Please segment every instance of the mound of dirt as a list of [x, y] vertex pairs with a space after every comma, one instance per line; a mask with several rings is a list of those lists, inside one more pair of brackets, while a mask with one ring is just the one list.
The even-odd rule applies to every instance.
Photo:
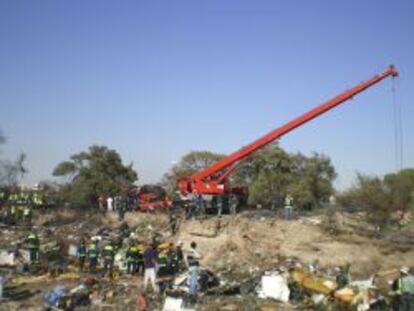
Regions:
[[332, 267], [344, 265], [348, 263], [352, 263], [352, 273], [356, 276], [368, 276], [379, 270], [411, 264], [414, 257], [414, 249], [398, 248], [394, 243], [383, 240], [378, 240], [346, 231], [340, 234], [334, 235], [328, 234], [323, 226], [321, 221], [318, 225], [314, 222], [298, 221], [288, 221], [272, 217], [252, 218], [244, 214], [240, 214], [235, 217], [225, 216], [220, 219], [210, 219], [201, 221], [193, 220], [182, 223], [176, 239], [184, 242], [186, 247], [195, 240], [203, 256], [202, 264], [217, 270], [227, 269], [229, 266], [243, 270], [250, 271], [266, 269], [275, 265], [282, 258], [293, 257], [304, 263], [312, 263], [317, 259], [322, 267]]

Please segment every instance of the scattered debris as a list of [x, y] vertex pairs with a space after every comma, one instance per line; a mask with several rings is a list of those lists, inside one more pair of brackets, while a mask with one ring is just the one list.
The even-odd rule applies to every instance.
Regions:
[[287, 275], [283, 273], [277, 272], [270, 272], [262, 276], [260, 289], [257, 291], [259, 298], [271, 298], [283, 302], [288, 302], [289, 300], [290, 291], [288, 285]]
[[[101, 309], [123, 306], [127, 309], [150, 310], [241, 310], [288, 310], [301, 307], [309, 309], [324, 305], [335, 308], [336, 304], [343, 304], [359, 310], [367, 310], [374, 305], [388, 304], [389, 281], [395, 280], [399, 274], [399, 266], [409, 264], [414, 252], [398, 246], [386, 239], [379, 240], [347, 233], [360, 227], [363, 217], [341, 215], [342, 233], [333, 236], [325, 234], [324, 215], [299, 217], [297, 221], [286, 221], [273, 212], [261, 209], [257, 215], [251, 211], [234, 216], [197, 220], [189, 220], [181, 223], [178, 233], [172, 238], [168, 231], [168, 216], [161, 214], [126, 214], [126, 224], [120, 223], [116, 215], [85, 215], [89, 221], [79, 221], [73, 212], [67, 212], [70, 221], [62, 217], [65, 213], [60, 210], [57, 221], [48, 215], [48, 225], [34, 227], [41, 241], [41, 255], [37, 264], [29, 264], [30, 255], [23, 243], [28, 231], [27, 227], [9, 227], [0, 229], [5, 242], [0, 243], [0, 275], [7, 276], [7, 283], [3, 283], [3, 304], [6, 309], [17, 309], [22, 306], [25, 296], [25, 305], [38, 306], [44, 302], [54, 308], [88, 306]], [[188, 274], [183, 268], [175, 275], [158, 278], [158, 284], [166, 296], [154, 296], [141, 291], [142, 275], [136, 274], [131, 276], [126, 273], [127, 263], [125, 256], [130, 241], [151, 242], [154, 237], [164, 245], [180, 240], [184, 242], [184, 249], [194, 240], [205, 255], [201, 262], [199, 277], [199, 299], [195, 308], [189, 299]], [[112, 273], [104, 276], [100, 274], [103, 262], [98, 262], [98, 274], [81, 273], [77, 264], [77, 245], [84, 236], [88, 241], [96, 240], [100, 246], [109, 241], [116, 241], [117, 249]], [[337, 289], [335, 268], [353, 261], [351, 282], [341, 289]], [[61, 260], [57, 263], [50, 263], [48, 253], [59, 245]], [[38, 223], [35, 217], [34, 224]]]

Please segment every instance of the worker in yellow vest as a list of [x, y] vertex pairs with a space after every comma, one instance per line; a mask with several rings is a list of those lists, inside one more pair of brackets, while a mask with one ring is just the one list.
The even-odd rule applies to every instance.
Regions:
[[131, 241], [128, 248], [126, 253], [127, 269], [127, 273], [129, 274], [133, 274], [137, 272], [139, 250], [136, 244], [132, 241]]
[[110, 275], [112, 275], [114, 260], [115, 254], [115, 250], [112, 242], [108, 242], [104, 247], [102, 251], [102, 255], [104, 260], [104, 272], [107, 273], [108, 273], [109, 271]]

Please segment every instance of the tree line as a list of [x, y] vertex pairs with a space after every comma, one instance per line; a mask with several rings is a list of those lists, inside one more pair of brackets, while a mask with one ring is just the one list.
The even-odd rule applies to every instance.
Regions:
[[[337, 174], [330, 158], [323, 154], [315, 153], [308, 156], [298, 153], [288, 153], [275, 143], [257, 151], [239, 163], [236, 170], [230, 177], [231, 184], [247, 188], [249, 194], [248, 205], [260, 205], [266, 208], [275, 208], [283, 206], [284, 200], [288, 195], [292, 197], [296, 208], [309, 210], [324, 205], [335, 192], [333, 183]], [[72, 155], [66, 160], [59, 163], [53, 171], [53, 176], [60, 178], [59, 194], [65, 200], [83, 206], [94, 206], [98, 196], [103, 194], [113, 196], [127, 193], [138, 180], [138, 174], [133, 168], [133, 163], [124, 164], [118, 152], [105, 146], [93, 145], [86, 150]], [[396, 173], [388, 174], [383, 177], [368, 176], [359, 174], [355, 186], [337, 195], [339, 205], [350, 210], [357, 209], [368, 211], [369, 216], [374, 223], [389, 219], [390, 213], [397, 211], [414, 211], [414, 169], [405, 169]], [[176, 180], [181, 177], [190, 175], [224, 157], [226, 155], [205, 151], [192, 151], [187, 154], [163, 176], [160, 185], [165, 187], [170, 196], [175, 196], [177, 189]], [[0, 157], [0, 186], [16, 186], [27, 171], [24, 164], [26, 156], [22, 153], [14, 162]], [[4, 144], [6, 139], [0, 131], [0, 144]]]

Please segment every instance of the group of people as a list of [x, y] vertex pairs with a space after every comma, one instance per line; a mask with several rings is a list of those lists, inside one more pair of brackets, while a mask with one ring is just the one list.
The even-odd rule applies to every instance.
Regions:
[[135, 210], [136, 203], [136, 199], [131, 195], [117, 195], [113, 197], [109, 196], [106, 197], [102, 195], [98, 197], [98, 202], [99, 208], [103, 213], [110, 212], [117, 212], [120, 220], [124, 220], [125, 214], [129, 211]]
[[[145, 243], [133, 240], [129, 241], [124, 258], [126, 265], [126, 273], [130, 275], [137, 274], [143, 276], [143, 287], [145, 291], [150, 284], [154, 293], [162, 292], [167, 288], [169, 283], [177, 273], [187, 268], [189, 269], [189, 282], [190, 294], [194, 296], [197, 294], [198, 270], [200, 255], [196, 249], [197, 247], [196, 243], [192, 242], [186, 254], [184, 254], [183, 243], [179, 241], [175, 246], [173, 243], [159, 243], [154, 238], [151, 242]], [[80, 271], [85, 272], [86, 263], [88, 263], [88, 273], [97, 273], [98, 262], [102, 263], [103, 273], [111, 276], [113, 272], [115, 257], [119, 250], [116, 244], [112, 241], [100, 244], [98, 239], [94, 239], [87, 243], [85, 238], [81, 240], [77, 247], [77, 257]]]
[[195, 300], [197, 296], [199, 279], [199, 260], [202, 258], [197, 249], [197, 245], [195, 242], [191, 242], [189, 249], [184, 253], [182, 247], [183, 243], [179, 241], [175, 247], [170, 243], [164, 248], [153, 242], [149, 244], [143, 254], [144, 260], [144, 274], [143, 289], [146, 290], [148, 283], [150, 283], [154, 292], [157, 293], [162, 292], [167, 288], [169, 283], [176, 274], [176, 273], [188, 268], [188, 279], [189, 293], [192, 299]]
[[235, 194], [224, 194], [213, 196], [211, 200], [207, 200], [200, 194], [194, 194], [191, 200], [184, 205], [185, 211], [186, 219], [189, 219], [195, 216], [204, 216], [209, 208], [214, 208], [217, 212], [217, 216], [221, 217], [224, 211], [228, 211], [230, 214], [235, 215], [240, 204], [238, 196]]
[[44, 205], [44, 200], [43, 195], [39, 192], [18, 191], [9, 193], [4, 190], [0, 190], [0, 204], [2, 212], [2, 218], [3, 222], [9, 225], [14, 225], [21, 224], [30, 225], [32, 220], [32, 210], [40, 207]]

